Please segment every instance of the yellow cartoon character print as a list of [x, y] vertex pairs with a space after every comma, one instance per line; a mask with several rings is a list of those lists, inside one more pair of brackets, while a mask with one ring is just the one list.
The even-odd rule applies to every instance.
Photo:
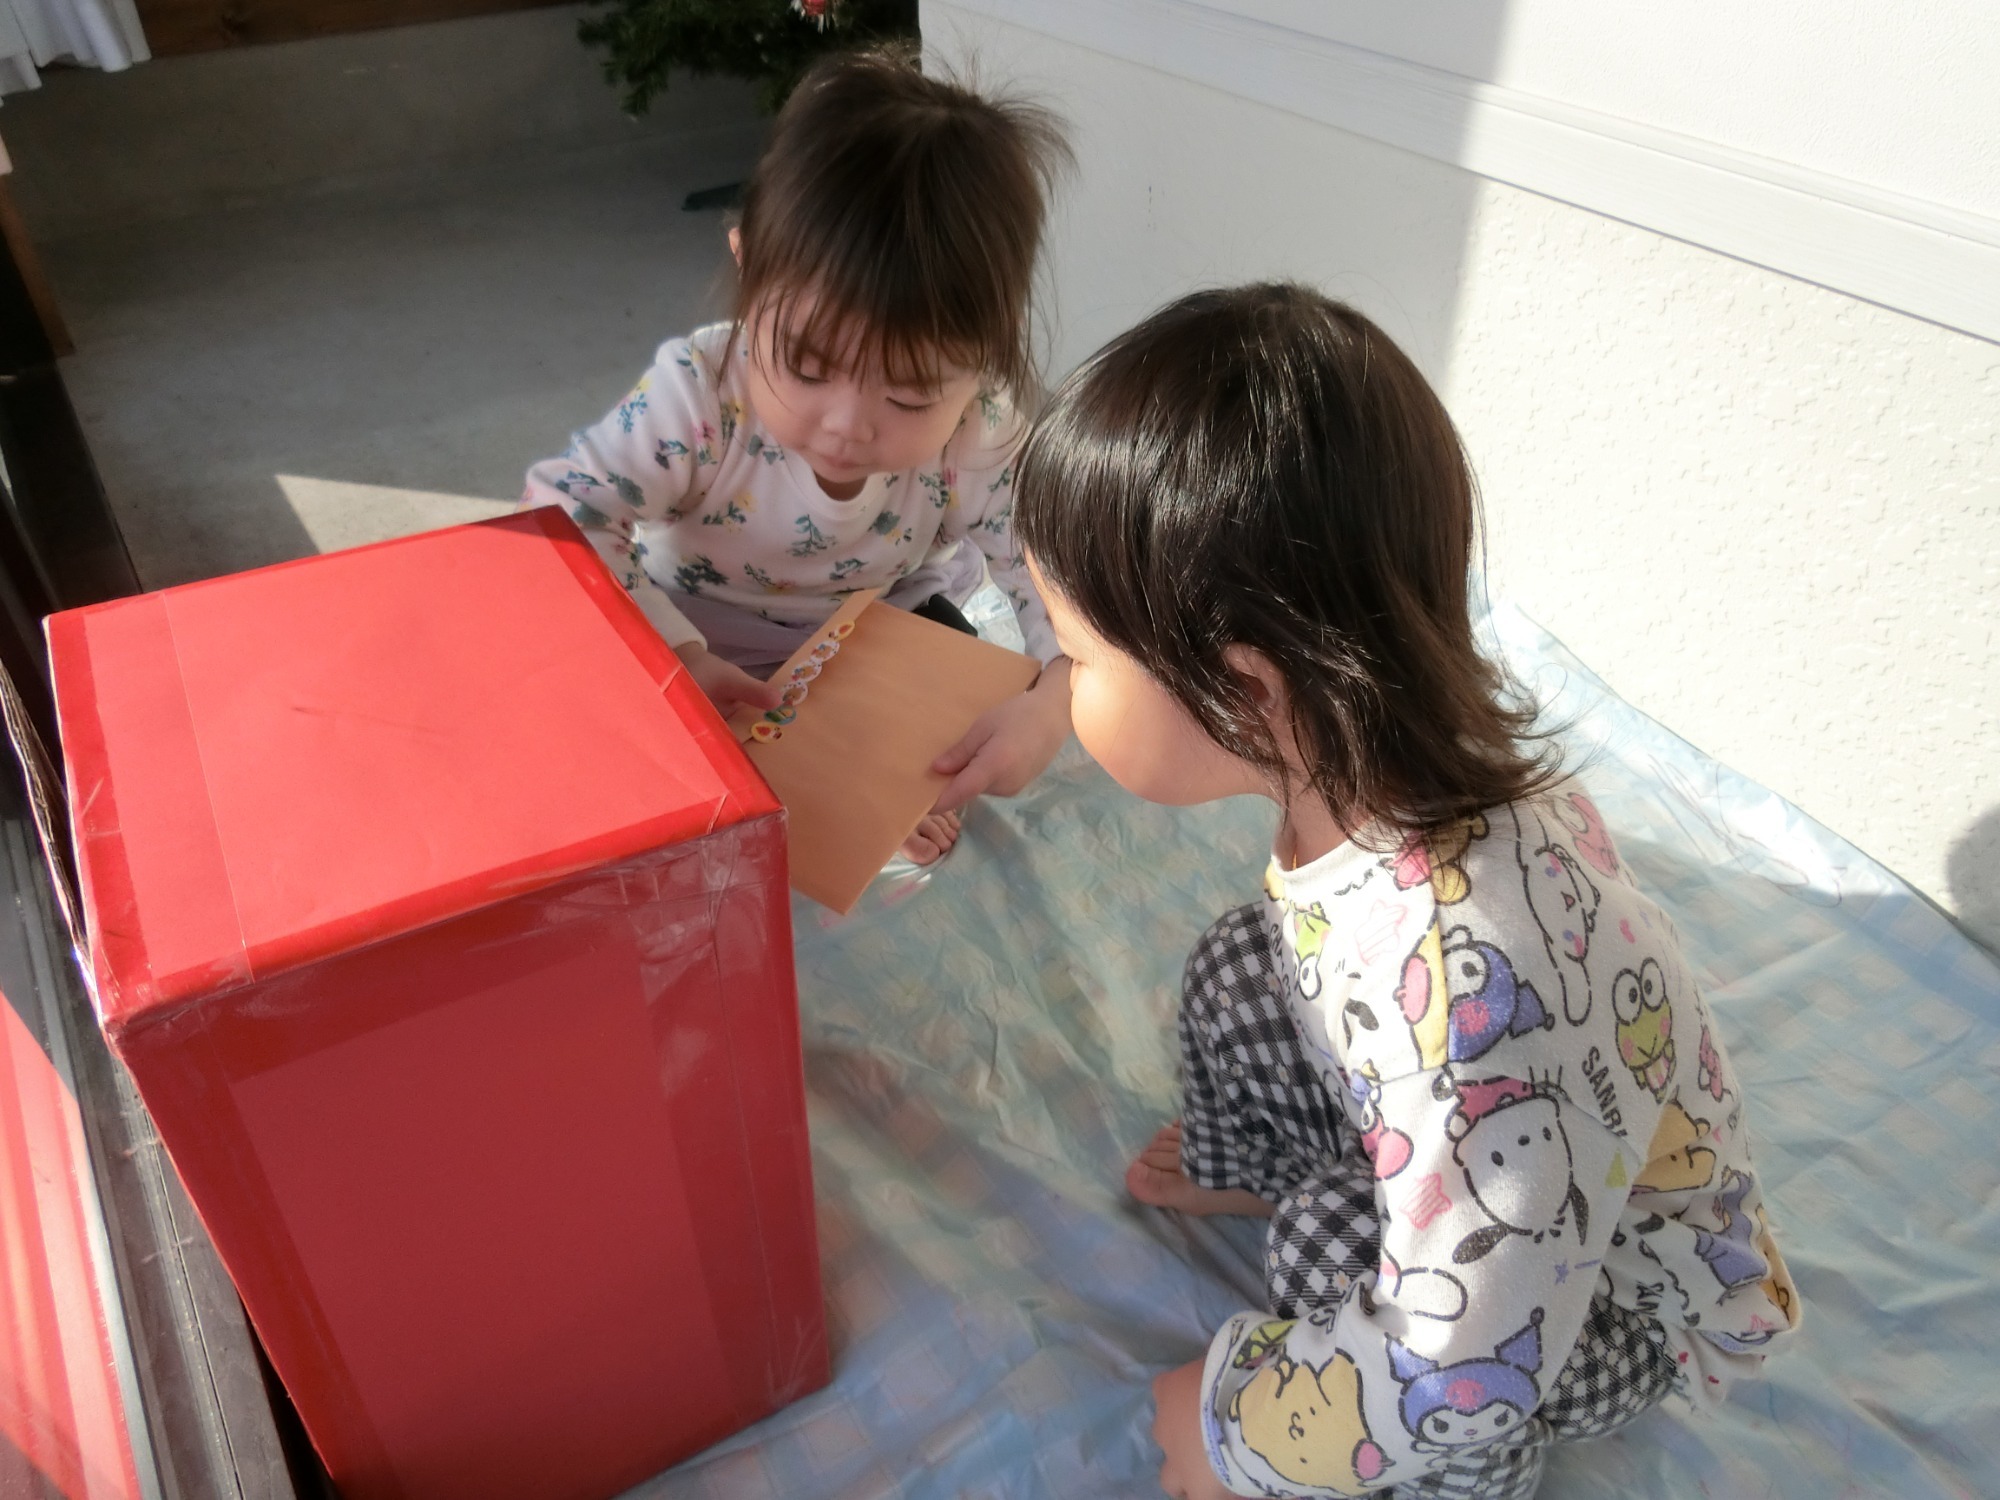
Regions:
[[1450, 996], [1444, 963], [1442, 934], [1435, 920], [1426, 930], [1413, 952], [1406, 958], [1397, 998], [1403, 1017], [1410, 1027], [1420, 1066], [1426, 1069], [1440, 1067], [1448, 1061]]
[[1411, 839], [1395, 856], [1391, 869], [1397, 885], [1405, 890], [1428, 882], [1439, 905], [1459, 904], [1470, 894], [1470, 883], [1463, 866], [1464, 857], [1472, 842], [1487, 836], [1490, 826], [1482, 814], [1452, 825], [1427, 839]]
[[1795, 1329], [1799, 1326], [1801, 1310], [1797, 1292], [1788, 1268], [1779, 1252], [1760, 1207], [1758, 1236], [1760, 1248], [1772, 1270], [1760, 1289], [1773, 1308], [1781, 1315], [1779, 1321], [1766, 1320], [1754, 1313], [1750, 1316], [1748, 1330], [1737, 1342], [1744, 1348], [1761, 1347], [1782, 1331]]
[[1633, 1184], [1636, 1192], [1666, 1192], [1688, 1190], [1706, 1186], [1711, 1181], [1717, 1160], [1715, 1151], [1703, 1143], [1709, 1135], [1710, 1123], [1694, 1119], [1677, 1099], [1669, 1103], [1663, 1111], [1650, 1146], [1646, 1165]]
[[1320, 1367], [1297, 1363], [1281, 1351], [1285, 1335], [1295, 1324], [1278, 1320], [1255, 1329], [1236, 1358], [1240, 1365], [1262, 1358], [1267, 1361], [1231, 1399], [1228, 1414], [1241, 1433], [1243, 1445], [1285, 1480], [1358, 1497], [1376, 1488], [1386, 1460], [1369, 1433], [1362, 1410], [1359, 1372], [1353, 1358], [1338, 1350]]

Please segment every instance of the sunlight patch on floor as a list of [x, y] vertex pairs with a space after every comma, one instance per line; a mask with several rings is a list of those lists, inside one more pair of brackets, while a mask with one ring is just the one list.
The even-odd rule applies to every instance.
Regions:
[[445, 526], [487, 519], [513, 510], [515, 501], [407, 489], [293, 475], [273, 476], [317, 551], [325, 553]]

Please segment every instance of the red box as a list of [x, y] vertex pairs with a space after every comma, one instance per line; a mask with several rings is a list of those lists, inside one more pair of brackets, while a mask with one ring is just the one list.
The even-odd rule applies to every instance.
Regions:
[[544, 509], [53, 616], [48, 624], [98, 1008], [328, 1468], [349, 1500], [612, 1495], [827, 1380], [780, 808], [687, 675], [564, 517]]

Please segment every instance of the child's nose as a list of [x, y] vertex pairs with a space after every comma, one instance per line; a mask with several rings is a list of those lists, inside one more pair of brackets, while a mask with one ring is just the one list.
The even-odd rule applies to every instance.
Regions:
[[828, 431], [846, 440], [859, 442], [868, 440], [872, 435], [871, 426], [862, 402], [855, 393], [841, 393], [829, 403], [822, 423]]

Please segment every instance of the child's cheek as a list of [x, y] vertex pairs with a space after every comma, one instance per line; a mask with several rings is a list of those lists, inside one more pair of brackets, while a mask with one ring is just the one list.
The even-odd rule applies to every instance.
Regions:
[[1084, 749], [1128, 792], [1150, 801], [1173, 805], [1187, 805], [1207, 801], [1220, 793], [1203, 786], [1199, 756], [1189, 757], [1188, 727], [1157, 693], [1124, 681], [1117, 674], [1091, 671], [1072, 684], [1072, 724]]
[[1118, 738], [1107, 714], [1098, 685], [1085, 672], [1073, 671], [1070, 708], [1072, 728], [1084, 750], [1116, 777], [1114, 766], [1119, 754]]

